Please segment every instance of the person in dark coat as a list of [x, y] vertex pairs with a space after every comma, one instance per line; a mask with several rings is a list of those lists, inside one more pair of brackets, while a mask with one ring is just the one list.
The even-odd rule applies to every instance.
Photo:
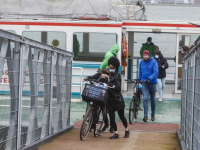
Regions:
[[157, 77], [158, 87], [159, 97], [159, 101], [162, 101], [162, 92], [165, 86], [166, 70], [168, 67], [168, 63], [166, 58], [164, 58], [160, 50], [158, 49], [156, 49], [154, 53], [155, 53], [155, 60], [157, 61], [158, 65], [158, 67], [159, 73]]
[[[112, 139], [118, 139], [119, 137], [119, 135], [117, 131], [117, 126], [115, 120], [115, 112], [117, 111], [120, 118], [125, 128], [125, 133], [124, 138], [128, 138], [130, 133], [128, 129], [128, 124], [124, 114], [125, 105], [123, 97], [121, 93], [121, 77], [118, 71], [120, 64], [119, 60], [117, 58], [113, 57], [112, 57], [108, 60], [108, 64], [109, 68], [108, 69], [110, 73], [110, 76], [107, 84], [111, 87], [115, 87], [114, 89], [110, 88], [109, 87], [108, 94], [108, 100], [106, 105], [110, 118], [110, 124], [112, 128], [113, 128], [115, 133], [114, 135], [109, 138]], [[99, 72], [92, 76], [91, 76], [86, 77], [92, 79], [97, 79], [99, 78], [101, 73]], [[86, 79], [85, 77], [84, 79]], [[105, 122], [107, 122], [106, 120]]]

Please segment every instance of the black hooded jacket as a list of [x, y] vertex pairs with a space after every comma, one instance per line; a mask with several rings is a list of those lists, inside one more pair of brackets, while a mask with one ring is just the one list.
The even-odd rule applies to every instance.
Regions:
[[[118, 111], [125, 108], [125, 105], [123, 97], [121, 93], [121, 76], [119, 73], [116, 75], [112, 74], [110, 75], [108, 85], [111, 86], [115, 86], [115, 88], [113, 89], [108, 89], [108, 96], [107, 105], [106, 103], [107, 110], [112, 111]], [[99, 78], [101, 75], [101, 73], [99, 72], [92, 76], [88, 76], [89, 79], [99, 79]]]
[[[166, 70], [168, 67], [168, 63], [166, 57], [165, 59], [162, 55], [157, 59], [156, 57], [155, 60], [157, 61], [158, 65], [159, 73], [157, 77], [158, 78], [165, 78], [166, 76]], [[164, 68], [161, 67], [164, 66]]]

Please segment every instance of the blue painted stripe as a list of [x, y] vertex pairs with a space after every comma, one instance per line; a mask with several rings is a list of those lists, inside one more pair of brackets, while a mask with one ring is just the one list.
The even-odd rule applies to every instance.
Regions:
[[73, 63], [73, 67], [77, 67], [88, 68], [100, 68], [101, 64], [92, 64], [78, 63]]
[[79, 97], [80, 99], [80, 92], [72, 92], [71, 95], [73, 97]]
[[[72, 83], [72, 85], [81, 85], [80, 83]], [[82, 85], [84, 85], [86, 84], [84, 83], [82, 83]]]
[[[100, 68], [101, 64], [88, 64], [82, 63], [84, 64], [78, 63], [73, 63], [73, 67], [77, 67], [88, 68]], [[121, 69], [122, 70], [120, 65], [119, 69], [119, 73], [121, 73]]]
[[[81, 77], [81, 75], [71, 75], [77, 77]], [[83, 77], [86, 77], [90, 75], [88, 75], [83, 75]]]
[[[0, 95], [10, 95], [10, 91], [0, 91]], [[22, 95], [29, 96], [31, 95], [31, 92], [29, 91], [22, 91]], [[40, 95], [44, 95], [44, 91], [39, 91], [38, 93], [39, 97]]]

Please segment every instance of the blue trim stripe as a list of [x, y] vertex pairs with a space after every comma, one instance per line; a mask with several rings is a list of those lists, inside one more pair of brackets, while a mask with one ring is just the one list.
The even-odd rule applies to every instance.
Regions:
[[78, 63], [73, 63], [73, 67], [77, 67], [88, 68], [100, 68], [101, 64], [88, 64], [82, 63], [84, 64]]
[[[90, 64], [82, 63], [84, 64], [78, 63], [73, 63], [73, 67], [77, 67], [88, 68], [100, 68], [101, 64]], [[121, 69], [122, 70], [120, 65], [119, 69], [119, 73], [121, 73]], [[74, 76], [74, 75], [73, 74], [73, 76]]]
[[[10, 95], [10, 91], [0, 91], [0, 95]], [[22, 95], [30, 96], [31, 94], [31, 92], [29, 91], [22, 91]], [[44, 95], [44, 91], [39, 91], [38, 93], [39, 97], [40, 95]]]

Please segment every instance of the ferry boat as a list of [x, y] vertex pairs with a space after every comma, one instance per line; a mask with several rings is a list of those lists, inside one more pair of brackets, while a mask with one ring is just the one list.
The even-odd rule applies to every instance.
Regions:
[[[23, 14], [18, 15], [19, 19], [13, 19], [17, 16], [12, 14], [4, 15], [1, 14], [0, 25], [0, 29], [12, 32], [37, 41], [61, 48], [74, 53], [72, 83], [72, 97], [79, 97], [77, 100], [80, 101], [80, 95], [83, 88], [82, 77], [94, 74], [100, 66], [105, 54], [114, 44], [119, 44], [120, 50], [117, 55], [121, 63], [121, 69], [125, 69], [125, 72], [122, 77], [122, 91], [128, 91], [128, 86], [124, 79], [130, 79], [137, 78], [139, 61], [141, 58], [135, 53], [134, 44], [135, 34], [142, 33], [169, 34], [173, 34], [175, 38], [172, 40], [176, 41], [176, 47], [174, 50], [175, 55], [178, 56], [179, 46], [179, 41], [184, 40], [185, 45], [190, 46], [194, 39], [200, 35], [200, 28], [185, 21], [164, 20], [150, 21], [146, 21], [146, 13], [145, 5], [140, 1], [138, 1], [138, 6], [135, 7], [139, 10], [138, 17], [132, 18], [127, 18], [127, 20], [120, 21], [120, 15], [112, 22], [112, 14], [106, 18], [100, 18], [88, 16], [84, 17], [78, 16], [79, 20], [66, 19], [61, 17], [56, 19], [51, 16], [48, 19], [40, 16], [27, 14], [27, 17]], [[168, 75], [168, 81], [174, 83], [174, 89], [173, 93], [181, 93], [179, 88], [178, 69], [183, 64], [178, 64], [177, 59], [176, 61], [173, 72]], [[122, 41], [123, 37], [126, 37], [127, 45], [127, 60], [128, 66], [124, 68], [122, 61], [123, 47]], [[7, 69], [5, 64], [4, 72], [1, 80], [2, 84], [7, 84], [8, 80]], [[8, 93], [9, 89], [4, 88], [0, 90], [2, 94]], [[75, 47], [77, 43], [79, 46], [78, 54]], [[200, 24], [200, 22], [194, 22], [192, 23]], [[26, 81], [28, 82], [28, 71]], [[41, 76], [41, 85], [43, 81]], [[169, 60], [173, 60], [173, 58], [169, 58]], [[118, 6], [122, 8], [122, 5]], [[28, 90], [25, 94], [28, 94]], [[37, 17], [38, 19], [33, 19]]]
[[[23, 36], [26, 38], [29, 38], [50, 44], [51, 44], [57, 41], [59, 42], [59, 47], [67, 50], [73, 52], [73, 44], [75, 35], [77, 36], [80, 44], [80, 49], [78, 54], [78, 58], [73, 59], [73, 67], [72, 93], [74, 97], [80, 96], [80, 92], [82, 88], [82, 77], [94, 74], [100, 66], [105, 54], [116, 42], [119, 46], [120, 50], [117, 55], [121, 62], [122, 52], [123, 54], [122, 43], [122, 38], [125, 36], [127, 40], [128, 65], [125, 69], [125, 73], [122, 77], [122, 88], [125, 91], [129, 90], [125, 79], [130, 78], [136, 78], [136, 74], [133, 67], [133, 61], [142, 58], [134, 56], [134, 33], [158, 33], [162, 34], [166, 33], [175, 34], [177, 38], [173, 40], [176, 41], [176, 56], [178, 56], [179, 46], [179, 42], [184, 35], [185, 44], [190, 45], [191, 40], [190, 39], [194, 36], [199, 36], [200, 32], [200, 28], [190, 24], [188, 22], [170, 21], [124, 21], [120, 22], [106, 21], [79, 21], [47, 20], [14, 20], [0, 19], [0, 28]], [[1, 82], [6, 84], [8, 81], [6, 65]], [[178, 74], [176, 74], [175, 79], [175, 93], [179, 93], [181, 92], [178, 88]], [[178, 68], [183, 65], [176, 63], [175, 68], [175, 72], [178, 72]], [[99, 51], [95, 51], [95, 47], [99, 47]], [[196, 22], [194, 22], [199, 25], [200, 23]], [[171, 79], [172, 81], [174, 76], [172, 76]], [[6, 89], [1, 89], [2, 92]], [[42, 77], [41, 80], [42, 83]]]

